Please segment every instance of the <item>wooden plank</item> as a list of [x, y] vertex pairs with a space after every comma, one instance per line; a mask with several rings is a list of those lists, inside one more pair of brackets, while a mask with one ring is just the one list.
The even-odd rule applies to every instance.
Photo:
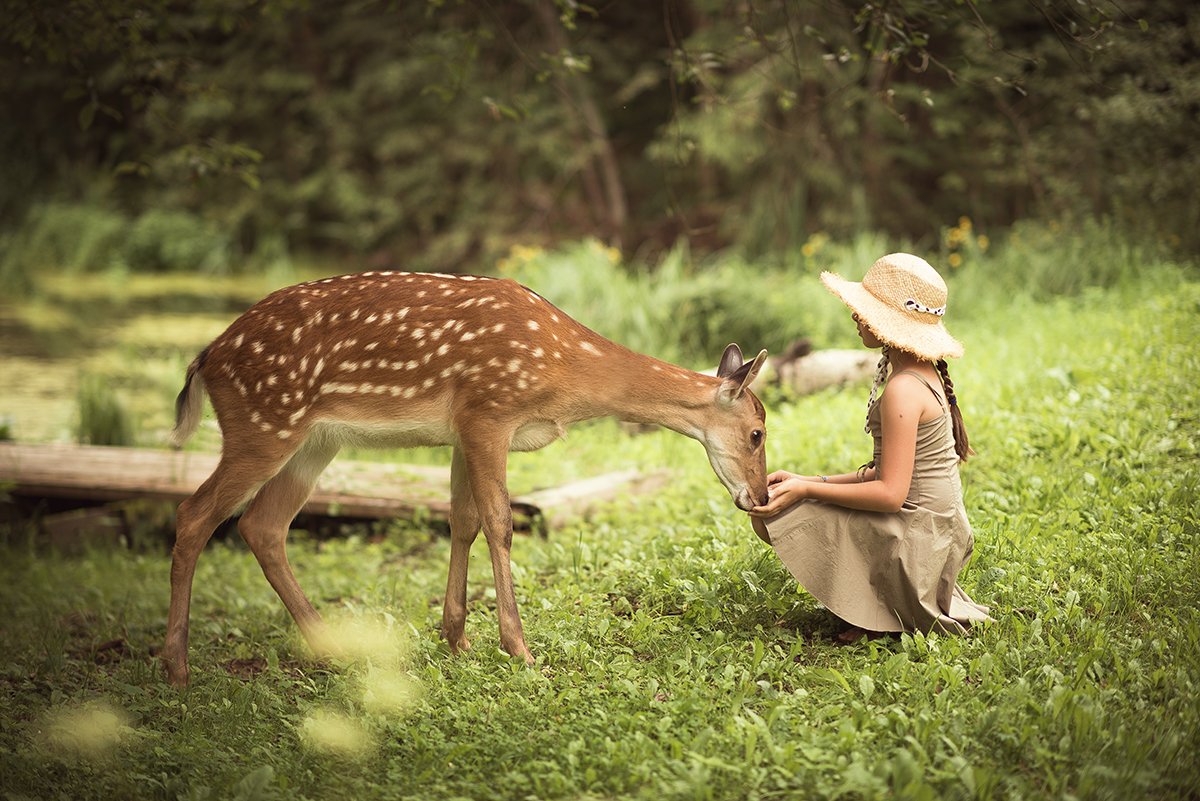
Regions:
[[[0, 482], [16, 495], [102, 502], [133, 499], [150, 499], [177, 503], [188, 497], [214, 470], [220, 457], [210, 453], [72, 445], [27, 445], [0, 442]], [[447, 467], [336, 460], [324, 471], [302, 514], [365, 519], [426, 515], [433, 520], [446, 521], [449, 517], [450, 479]], [[635, 471], [624, 471], [516, 497], [510, 501], [519, 526], [549, 528], [586, 514], [597, 505], [625, 494], [653, 491], [666, 482], [665, 472], [643, 476]]]

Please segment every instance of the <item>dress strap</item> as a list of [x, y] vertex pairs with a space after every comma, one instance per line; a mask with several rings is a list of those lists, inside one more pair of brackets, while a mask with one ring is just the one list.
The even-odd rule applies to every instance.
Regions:
[[905, 374], [910, 374], [917, 378], [928, 388], [937, 400], [940, 406], [944, 409], [945, 407], [941, 396], [923, 376], [915, 371], [911, 370], [904, 370], [896, 373], [896, 375]]

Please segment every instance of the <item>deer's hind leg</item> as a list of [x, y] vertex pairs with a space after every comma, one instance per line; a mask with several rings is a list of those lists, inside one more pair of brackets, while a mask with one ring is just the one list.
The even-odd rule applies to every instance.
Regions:
[[301, 588], [292, 570], [286, 554], [286, 539], [290, 524], [309, 497], [320, 474], [338, 452], [338, 444], [327, 439], [314, 437], [308, 440], [288, 461], [281, 470], [262, 487], [241, 517], [238, 524], [239, 532], [251, 549], [266, 577], [314, 650], [320, 651], [324, 648], [321, 618]]
[[255, 490], [277, 472], [286, 458], [286, 453], [231, 453], [227, 449], [211, 476], [187, 499], [180, 504], [176, 517], [176, 540], [172, 552], [170, 601], [165, 642], [161, 656], [170, 682], [177, 686], [187, 685], [189, 679], [188, 656], [188, 623], [192, 586], [197, 560], [218, 525], [233, 514]]

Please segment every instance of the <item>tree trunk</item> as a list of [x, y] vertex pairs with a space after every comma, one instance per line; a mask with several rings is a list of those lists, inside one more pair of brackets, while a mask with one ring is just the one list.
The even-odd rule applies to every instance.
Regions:
[[[584, 143], [587, 162], [583, 168], [585, 183], [592, 183], [592, 191], [585, 194], [592, 195], [596, 192], [595, 182], [599, 183], [603, 206], [600, 210], [606, 242], [620, 248], [627, 220], [627, 202], [617, 157], [607, 134], [605, 123], [585, 80], [573, 73], [564, 75], [561, 71], [555, 70], [555, 81], [580, 138]], [[549, 52], [556, 56], [568, 50], [570, 45], [553, 0], [543, 0], [536, 5], [539, 20], [546, 34]]]

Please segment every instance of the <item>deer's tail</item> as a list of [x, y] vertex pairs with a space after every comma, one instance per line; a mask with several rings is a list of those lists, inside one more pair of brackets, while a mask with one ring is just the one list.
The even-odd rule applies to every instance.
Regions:
[[199, 373], [207, 357], [208, 350], [206, 347], [192, 362], [188, 367], [184, 384], [176, 400], [176, 423], [170, 437], [172, 447], [179, 449], [193, 434], [197, 428], [201, 418], [205, 389], [203, 377]]

